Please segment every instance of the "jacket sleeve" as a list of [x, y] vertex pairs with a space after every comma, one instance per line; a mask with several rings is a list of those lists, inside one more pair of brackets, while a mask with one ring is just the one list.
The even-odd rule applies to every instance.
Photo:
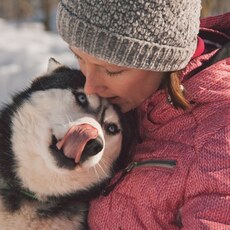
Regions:
[[181, 209], [181, 219], [183, 227], [181, 228], [184, 230], [191, 230], [195, 229], [210, 230], [210, 229], [217, 230], [225, 230], [230, 229], [230, 127], [229, 123], [230, 119], [230, 113], [228, 108], [225, 117], [222, 110], [222, 116], [220, 116], [218, 121], [214, 120], [218, 117], [218, 113], [213, 116], [214, 121], [211, 119], [201, 127], [196, 134], [196, 142], [197, 142], [195, 151], [197, 152], [196, 160], [192, 165], [189, 172], [185, 194], [184, 203], [183, 207]]

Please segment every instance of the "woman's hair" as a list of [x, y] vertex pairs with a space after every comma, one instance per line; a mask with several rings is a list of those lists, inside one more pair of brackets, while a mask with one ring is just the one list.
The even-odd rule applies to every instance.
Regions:
[[185, 98], [184, 94], [184, 90], [183, 85], [182, 87], [178, 74], [179, 76], [179, 71], [175, 71], [177, 72], [173, 72], [169, 73], [169, 76], [165, 76], [163, 84], [165, 89], [168, 95], [168, 101], [176, 108], [181, 108], [184, 110], [185, 110], [190, 107], [190, 102]]

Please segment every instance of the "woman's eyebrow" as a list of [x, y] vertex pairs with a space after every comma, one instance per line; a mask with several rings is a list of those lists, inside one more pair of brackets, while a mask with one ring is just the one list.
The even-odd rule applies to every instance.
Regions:
[[74, 52], [74, 56], [75, 55], [79, 58], [81, 58], [72, 48], [70, 45], [69, 48], [70, 49], [73, 54]]
[[[72, 48], [70, 45], [69, 48], [74, 55], [79, 59], [82, 59], [82, 57], [77, 54]], [[95, 64], [94, 65], [105, 68], [113, 68], [113, 66], [108, 65], [108, 64], [104, 66], [105, 65]], [[113, 71], [114, 72], [122, 72], [120, 71], [124, 70], [123, 67], [118, 66], [119, 70]], [[120, 69], [121, 67], [122, 69]]]
[[77, 53], [73, 52], [75, 56], [79, 59], [82, 59]]

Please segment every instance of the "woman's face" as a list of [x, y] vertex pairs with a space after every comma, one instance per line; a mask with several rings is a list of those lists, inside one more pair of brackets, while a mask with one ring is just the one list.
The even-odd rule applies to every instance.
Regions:
[[123, 112], [127, 112], [132, 109], [140, 105], [142, 101], [143, 101], [154, 93], [159, 87], [163, 77], [163, 73], [124, 67], [118, 66], [101, 60], [89, 55], [86, 53], [74, 47], [70, 48], [77, 58], [81, 69], [86, 78], [86, 81], [84, 89], [87, 94], [96, 94], [100, 96], [108, 99], [111, 103], [119, 105], [122, 111]]

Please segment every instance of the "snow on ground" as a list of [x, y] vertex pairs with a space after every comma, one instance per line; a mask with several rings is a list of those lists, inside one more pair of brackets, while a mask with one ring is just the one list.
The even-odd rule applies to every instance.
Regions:
[[37, 23], [28, 23], [20, 24], [10, 23], [0, 18], [0, 29], [1, 33], [0, 40], [0, 109], [4, 102], [10, 102], [11, 95], [29, 85], [32, 79], [46, 71], [49, 58], [53, 57], [60, 62], [73, 67], [77, 67], [76, 60], [69, 50], [67, 44], [57, 34], [43, 31], [42, 24]]

